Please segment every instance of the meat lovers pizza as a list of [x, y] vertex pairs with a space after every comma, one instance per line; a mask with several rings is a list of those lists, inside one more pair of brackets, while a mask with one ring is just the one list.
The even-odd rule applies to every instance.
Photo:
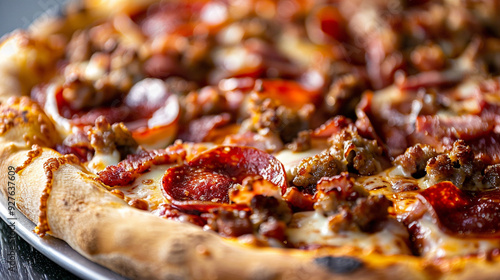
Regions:
[[0, 187], [3, 200], [15, 201], [17, 208], [36, 224], [35, 233], [60, 238], [85, 257], [131, 279], [415, 279], [498, 279], [500, 275], [500, 5], [497, 1], [309, 0], [199, 0], [193, 1], [115, 0], [85, 0], [67, 5], [58, 17], [39, 19], [28, 30], [9, 33], [0, 41]]

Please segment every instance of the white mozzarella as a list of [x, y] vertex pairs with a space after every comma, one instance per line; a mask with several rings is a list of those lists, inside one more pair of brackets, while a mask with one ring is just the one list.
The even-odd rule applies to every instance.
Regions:
[[455, 237], [444, 233], [427, 213], [423, 218], [418, 221], [419, 233], [419, 239], [422, 243], [422, 256], [426, 258], [436, 258], [449, 257], [464, 256], [473, 254], [482, 255], [486, 255], [494, 249], [500, 248], [500, 239], [486, 239], [464, 238]]
[[87, 163], [87, 168], [92, 172], [95, 174], [105, 169], [107, 166], [114, 165], [118, 164], [120, 161], [120, 153], [116, 150], [115, 149], [112, 153], [108, 154], [96, 152], [92, 159], [92, 160]]
[[125, 196], [131, 199], [141, 199], [147, 201], [149, 205], [149, 210], [154, 211], [160, 204], [168, 202], [163, 194], [162, 189], [162, 178], [167, 169], [176, 165], [177, 164], [168, 164], [166, 165], [153, 166], [151, 170], [143, 174], [138, 178], [132, 184], [128, 186], [119, 188], [119, 190], [123, 192]]
[[384, 230], [374, 233], [352, 232], [354, 231], [336, 232], [332, 231], [329, 226], [328, 218], [312, 210], [311, 212], [303, 212], [294, 214], [291, 227], [287, 231], [288, 238], [291, 243], [297, 245], [303, 244], [331, 246], [348, 246], [356, 248], [367, 254], [373, 252], [381, 253], [386, 255], [405, 254], [411, 254], [404, 240], [407, 239], [407, 232], [402, 228], [391, 222], [388, 223]]

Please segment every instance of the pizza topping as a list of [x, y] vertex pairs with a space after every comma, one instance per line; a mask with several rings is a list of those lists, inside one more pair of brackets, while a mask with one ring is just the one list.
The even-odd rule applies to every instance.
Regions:
[[151, 118], [154, 112], [161, 108], [171, 94], [168, 90], [166, 83], [159, 79], [147, 78], [134, 84], [126, 96], [123, 101], [125, 105], [133, 111], [136, 119], [146, 119]]
[[291, 206], [293, 210], [300, 211], [310, 211], [314, 209], [313, 206], [315, 202], [313, 195], [303, 192], [301, 192], [298, 188], [294, 187], [290, 187], [287, 192], [283, 197]]
[[172, 205], [163, 203], [164, 204], [160, 204], [158, 208], [155, 212], [158, 216], [168, 219], [184, 222], [188, 222], [199, 226], [203, 226], [207, 223], [204, 219], [197, 215], [191, 214], [186, 213], [180, 210], [173, 207]]
[[90, 143], [90, 144], [96, 153], [109, 154], [115, 150], [119, 151], [122, 158], [129, 154], [135, 153], [138, 145], [126, 127], [122, 123], [118, 123], [111, 125], [107, 122], [105, 118], [101, 116], [97, 119], [94, 127], [90, 128], [87, 133]]
[[258, 175], [274, 184], [280, 188], [283, 194], [287, 188], [285, 171], [281, 163], [272, 156], [262, 151], [253, 148], [245, 147], [227, 147], [221, 146], [200, 154], [192, 159], [187, 164], [168, 169], [162, 180], [163, 188], [166, 197], [174, 204], [185, 201], [199, 201], [221, 203], [229, 203], [229, 198], [228, 191], [237, 184], [241, 184], [246, 177], [251, 176]]
[[450, 182], [441, 182], [419, 193], [418, 197], [427, 207], [439, 224], [441, 229], [447, 233], [453, 235], [457, 235], [465, 237], [472, 237], [495, 238], [500, 237], [500, 192], [498, 189], [490, 191], [476, 192], [472, 192], [461, 190]]
[[464, 141], [459, 140], [454, 142], [453, 149], [446, 154], [441, 154], [428, 160], [426, 168], [428, 184], [433, 185], [439, 182], [448, 180], [453, 182], [457, 186], [463, 189], [474, 190], [492, 188], [488, 181], [484, 176], [484, 172], [485, 166], [484, 162], [475, 159], [474, 153], [470, 147], [466, 145]]
[[[232, 94], [232, 91], [225, 91], [213, 86], [207, 86], [197, 90], [193, 90], [188, 93], [182, 98], [180, 100], [181, 107], [183, 112], [181, 118], [181, 123], [185, 123], [187, 124], [191, 121], [207, 115], [217, 115], [226, 112], [233, 112], [238, 110], [242, 100], [242, 95], [238, 93]], [[230, 105], [232, 96], [235, 100], [233, 106]]]
[[438, 116], [421, 116], [416, 118], [416, 133], [424, 133], [439, 139], [446, 137], [450, 138], [452, 141], [458, 139], [467, 140], [471, 140], [476, 138], [480, 138], [490, 133], [494, 127], [494, 123], [479, 116], [467, 115], [463, 116], [448, 117]]
[[127, 201], [126, 201], [130, 206], [135, 208], [138, 209], [143, 210], [147, 210], [149, 209], [148, 204], [145, 200], [141, 199], [131, 199]]
[[211, 131], [215, 129], [226, 125], [230, 123], [231, 119], [231, 115], [227, 113], [224, 113], [219, 115], [214, 115], [204, 116], [198, 119], [192, 120], [187, 127], [184, 132], [179, 135], [179, 138], [185, 141], [198, 143], [206, 141]]
[[359, 102], [361, 98], [363, 91], [367, 89], [366, 82], [360, 77], [353, 74], [345, 74], [334, 81], [325, 97], [325, 106], [327, 107], [327, 111], [335, 115], [340, 115], [338, 114], [347, 115], [352, 114], [354, 111], [356, 106]]
[[292, 181], [294, 185], [303, 187], [314, 186], [321, 177], [329, 177], [340, 174], [340, 172], [351, 170], [362, 175], [371, 175], [382, 171], [383, 165], [386, 164], [382, 154], [382, 150], [378, 145], [376, 140], [369, 140], [360, 136], [354, 126], [351, 125], [339, 131], [330, 138], [331, 147], [327, 150], [315, 156], [302, 160], [296, 169], [295, 176]]
[[354, 179], [346, 173], [341, 173], [343, 174], [328, 178], [324, 178], [319, 181], [317, 187], [318, 191], [315, 196], [316, 201], [314, 205], [315, 210], [329, 217], [329, 225], [334, 232], [342, 231], [359, 230], [366, 232], [379, 231], [378, 227], [388, 218], [388, 207], [393, 205], [384, 195], [371, 195], [363, 188], [355, 185]]
[[242, 125], [250, 130], [265, 134], [272, 133], [278, 136], [285, 143], [291, 142], [297, 135], [301, 131], [309, 128], [309, 120], [314, 109], [310, 103], [299, 103], [301, 107], [294, 109], [285, 105], [285, 103], [278, 99], [277, 100], [269, 98], [266, 93], [261, 95], [252, 94], [250, 101], [250, 117], [247, 122]]
[[128, 155], [126, 159], [120, 162], [116, 165], [107, 166], [104, 170], [98, 173], [99, 179], [100, 181], [109, 186], [123, 186], [132, 182], [142, 174], [148, 170], [154, 165], [158, 165], [172, 163], [177, 163], [183, 160], [186, 156], [186, 151], [181, 144], [176, 144], [165, 149], [149, 151], [143, 151], [137, 154], [132, 155]]
[[223, 236], [228, 237], [237, 237], [246, 234], [253, 234], [253, 226], [250, 220], [249, 216], [249, 212], [245, 211], [237, 210], [232, 210], [232, 211], [221, 208], [216, 208], [210, 211], [210, 215], [207, 221], [207, 227], [217, 232]]
[[411, 254], [408, 244], [409, 237], [406, 228], [400, 223], [392, 219], [387, 219], [383, 224], [383, 229], [375, 232], [348, 231], [336, 232], [331, 230], [330, 223], [331, 219], [316, 211], [300, 212], [294, 214], [286, 232], [288, 237], [288, 243], [297, 248], [314, 250], [320, 248], [329, 247], [346, 249], [358, 255], [382, 254], [387, 255], [406, 255]]
[[[231, 189], [229, 193], [230, 200], [241, 206], [231, 208], [227, 206], [215, 208], [209, 210], [207, 227], [220, 233], [225, 236], [230, 236], [235, 237], [246, 234], [255, 234], [264, 241], [262, 238], [271, 238], [281, 242], [285, 241], [286, 237], [285, 233], [286, 225], [290, 220], [291, 216], [291, 209], [281, 196], [281, 190], [275, 185], [259, 176], [247, 177], [243, 180], [242, 184]], [[245, 205], [249, 207], [244, 208]]]
[[276, 135], [272, 133], [268, 133], [264, 135], [257, 133], [249, 131], [244, 131], [246, 132], [230, 135], [225, 137], [221, 145], [238, 146], [247, 146], [256, 148], [270, 153], [282, 150], [284, 145], [281, 139]]
[[491, 165], [486, 167], [484, 171], [485, 184], [493, 188], [498, 188], [500, 185], [500, 164], [494, 164], [496, 165]]
[[300, 164], [296, 167], [296, 174], [292, 181], [295, 186], [305, 187], [310, 188], [310, 186], [314, 186], [309, 192], [314, 193], [314, 187], [320, 178], [325, 177], [330, 177], [339, 174], [343, 171], [347, 170], [346, 166], [342, 164], [342, 162], [328, 151], [326, 151], [317, 155], [301, 160]]
[[418, 178], [425, 175], [425, 169], [427, 165], [428, 160], [436, 156], [437, 154], [435, 150], [429, 145], [417, 144], [407, 149], [404, 154], [399, 156], [395, 159], [395, 163], [400, 166], [401, 166], [405, 173], [410, 174], [415, 177]]
[[259, 225], [271, 219], [282, 221], [286, 223], [290, 221], [291, 217], [291, 211], [287, 203], [281, 198], [277, 198], [273, 196], [255, 195], [250, 202], [250, 206], [253, 212], [251, 219], [254, 224]]

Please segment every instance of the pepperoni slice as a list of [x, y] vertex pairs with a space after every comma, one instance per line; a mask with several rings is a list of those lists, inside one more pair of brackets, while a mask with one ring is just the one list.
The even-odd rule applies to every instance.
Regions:
[[204, 116], [198, 119], [191, 121], [188, 126], [186, 130], [179, 135], [179, 139], [189, 142], [200, 142], [207, 141], [207, 137], [209, 136], [211, 131], [229, 124], [231, 120], [231, 115], [227, 113], [223, 113], [218, 115], [212, 115]]
[[500, 190], [486, 191], [476, 193], [463, 191], [459, 189], [450, 182], [441, 182], [423, 191], [417, 196], [429, 209], [442, 230], [450, 234], [466, 237], [496, 238], [500, 237]]
[[175, 205], [188, 207], [193, 206], [201, 210], [211, 208], [211, 204], [229, 203], [229, 197], [228, 192], [231, 187], [242, 182], [245, 177], [258, 175], [279, 187], [283, 195], [287, 187], [285, 170], [282, 164], [275, 158], [271, 155], [263, 151], [249, 147], [227, 146], [221, 146], [200, 154], [184, 165], [171, 168], [167, 170], [162, 180], [164, 193], [167, 198]]

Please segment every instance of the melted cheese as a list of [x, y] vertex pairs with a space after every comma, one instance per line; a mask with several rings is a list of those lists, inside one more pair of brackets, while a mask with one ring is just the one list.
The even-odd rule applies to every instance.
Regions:
[[432, 219], [427, 213], [423, 218], [418, 221], [419, 233], [419, 238], [422, 243], [422, 256], [428, 258], [436, 258], [447, 257], [464, 256], [472, 254], [486, 255], [492, 250], [500, 247], [500, 239], [485, 239], [463, 238], [456, 237], [445, 234]]
[[287, 229], [287, 234], [290, 242], [295, 245], [305, 244], [312, 245], [337, 246], [347, 246], [356, 248], [367, 254], [375, 252], [388, 255], [403, 254], [410, 254], [410, 251], [405, 242], [407, 235], [406, 230], [395, 223], [389, 222], [385, 228], [381, 231], [376, 233], [351, 232], [335, 232], [330, 229], [328, 223], [328, 218], [312, 210], [311, 212], [303, 212], [294, 214], [291, 228]]
[[129, 186], [118, 188], [119, 190], [123, 192], [125, 196], [131, 199], [141, 199], [147, 201], [149, 206], [149, 210], [152, 211], [156, 210], [160, 204], [164, 203], [168, 203], [167, 199], [164, 196], [162, 190], [162, 178], [167, 169], [176, 165], [177, 164], [169, 164], [165, 165], [153, 166], [150, 171], [143, 174], [138, 178]]
[[47, 88], [47, 92], [46, 101], [44, 106], [44, 110], [49, 117], [52, 118], [53, 122], [55, 125], [58, 132], [62, 135], [70, 135], [72, 127], [69, 121], [65, 118], [60, 115], [58, 108], [56, 97], [57, 85], [53, 84]]
[[286, 149], [284, 149], [274, 155], [280, 162], [284, 165], [288, 180], [291, 180], [294, 176], [295, 170], [301, 161], [303, 159], [314, 156], [322, 152], [322, 149], [310, 149], [306, 151], [300, 152], [296, 152]]
[[[416, 222], [419, 229], [418, 238], [422, 244], [421, 251], [422, 256], [429, 258], [435, 258], [464, 256], [474, 254], [484, 255], [492, 250], [500, 247], [500, 240], [496, 239], [485, 239], [463, 238], [453, 236], [443, 232], [429, 214], [425, 214], [424, 217]], [[359, 178], [356, 183], [361, 185], [372, 194], [383, 194], [394, 202], [393, 210], [402, 220], [413, 211], [417, 211], [415, 202], [419, 200], [415, 197], [418, 192], [407, 191], [398, 193], [393, 187], [397, 181], [403, 179], [418, 185], [421, 189], [425, 189], [429, 187], [429, 183], [424, 178], [420, 179], [414, 179], [401, 168], [396, 167], [376, 175], [363, 177]]]
[[115, 165], [119, 163], [120, 159], [120, 153], [116, 150], [114, 150], [113, 153], [109, 154], [100, 153], [96, 152], [92, 160], [87, 163], [87, 168], [91, 171], [96, 174], [101, 171], [105, 169], [107, 166], [111, 165]]

